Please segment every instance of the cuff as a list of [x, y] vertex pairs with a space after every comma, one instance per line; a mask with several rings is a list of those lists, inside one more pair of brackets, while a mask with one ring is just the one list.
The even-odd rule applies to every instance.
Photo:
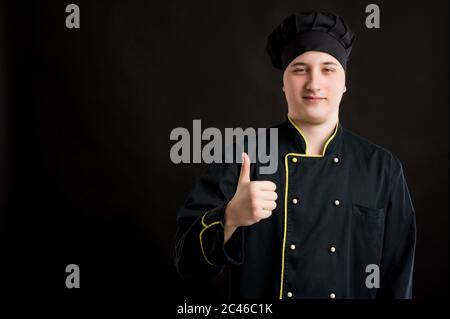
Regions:
[[203, 256], [206, 262], [212, 266], [225, 265], [239, 265], [243, 263], [244, 259], [244, 231], [243, 227], [238, 227], [227, 243], [224, 246], [224, 227], [223, 222], [227, 203], [223, 205], [209, 211], [208, 211], [201, 216], [201, 230], [199, 236], [200, 245]]

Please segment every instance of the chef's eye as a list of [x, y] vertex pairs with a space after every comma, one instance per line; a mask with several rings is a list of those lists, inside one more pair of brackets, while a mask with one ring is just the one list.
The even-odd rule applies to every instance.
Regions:
[[305, 73], [306, 71], [306, 69], [302, 68], [297, 68], [292, 71], [295, 73]]
[[325, 73], [331, 73], [335, 71], [335, 69], [331, 68], [326, 68], [324, 69]]

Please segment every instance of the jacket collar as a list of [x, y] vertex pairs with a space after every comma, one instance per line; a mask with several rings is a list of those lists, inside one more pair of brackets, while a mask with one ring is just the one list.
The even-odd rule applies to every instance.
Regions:
[[306, 138], [303, 133], [300, 127], [297, 126], [292, 119], [288, 116], [286, 120], [283, 125], [286, 129], [289, 136], [289, 139], [293, 139], [295, 146], [296, 150], [294, 151], [306, 156], [317, 157], [322, 157], [330, 154], [336, 151], [341, 142], [343, 129], [341, 124], [339, 120], [332, 135], [328, 139], [324, 145], [321, 155], [306, 155], [308, 144]]

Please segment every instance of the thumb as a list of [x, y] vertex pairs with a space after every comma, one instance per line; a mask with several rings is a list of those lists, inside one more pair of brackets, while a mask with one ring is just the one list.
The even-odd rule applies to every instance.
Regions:
[[242, 162], [239, 179], [238, 183], [246, 182], [250, 182], [250, 160], [248, 155], [244, 152], [242, 154]]

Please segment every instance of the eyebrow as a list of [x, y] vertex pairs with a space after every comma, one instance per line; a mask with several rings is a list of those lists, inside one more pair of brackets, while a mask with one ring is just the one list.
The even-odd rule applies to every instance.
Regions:
[[[308, 66], [308, 64], [303, 62], [296, 62], [290, 67], [301, 66]], [[338, 65], [334, 62], [330, 61], [325, 61], [327, 62], [323, 62], [320, 64], [325, 65]]]

